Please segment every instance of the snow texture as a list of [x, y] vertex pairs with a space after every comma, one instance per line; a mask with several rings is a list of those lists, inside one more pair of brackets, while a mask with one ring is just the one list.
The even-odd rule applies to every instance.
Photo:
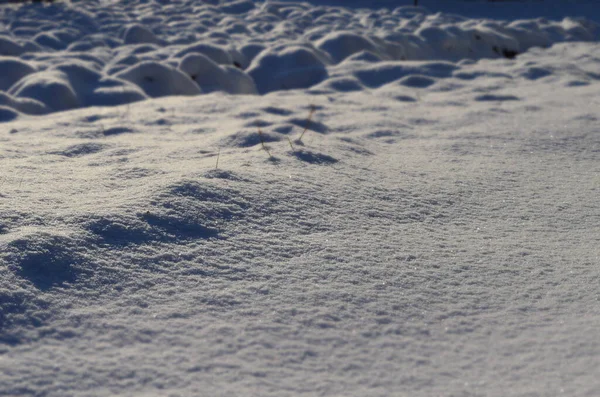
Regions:
[[600, 143], [598, 107], [600, 103], [600, 49], [598, 27], [600, 10], [581, 3], [585, 18], [559, 1], [504, 3], [421, 0], [422, 8], [391, 0], [318, 2], [229, 0], [60, 0], [50, 3], [0, 4], [0, 282], [0, 395], [12, 396], [555, 396], [596, 397], [600, 388]]

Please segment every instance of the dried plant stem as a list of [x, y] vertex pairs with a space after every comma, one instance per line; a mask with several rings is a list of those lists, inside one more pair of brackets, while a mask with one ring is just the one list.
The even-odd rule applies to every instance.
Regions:
[[272, 158], [272, 156], [270, 152], [265, 143], [263, 136], [262, 130], [258, 126], [258, 132], [259, 138], [261, 142], [262, 149], [269, 155], [269, 158]]
[[219, 162], [220, 156], [220, 148], [219, 146], [217, 156], [215, 169], [218, 169]]
[[304, 135], [308, 129], [310, 125], [314, 112], [315, 114], [316, 109], [317, 108], [313, 105], [310, 106], [310, 111], [308, 116], [304, 131], [303, 131], [298, 140], [298, 141], [302, 141], [302, 139]]
[[288, 136], [287, 138], [288, 142], [293, 153], [294, 151], [295, 153], [295, 149], [290, 138]]

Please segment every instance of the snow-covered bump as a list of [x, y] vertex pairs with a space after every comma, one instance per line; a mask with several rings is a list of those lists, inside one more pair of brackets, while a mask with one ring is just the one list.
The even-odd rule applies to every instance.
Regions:
[[456, 64], [448, 62], [413, 62], [409, 63], [399, 62], [383, 62], [358, 69], [353, 73], [365, 86], [376, 88], [381, 86], [398, 80], [409, 75], [417, 75], [442, 78], [450, 77], [454, 71], [459, 67]]
[[62, 50], [66, 48], [68, 44], [64, 42], [56, 35], [52, 32], [42, 32], [33, 37], [33, 42], [34, 42], [43, 47], [46, 47], [55, 50]]
[[365, 88], [356, 78], [352, 77], [337, 77], [326, 80], [313, 88], [321, 90], [327, 90], [337, 92], [346, 92], [361, 91], [365, 89]]
[[27, 75], [13, 86], [11, 88], [8, 93], [13, 96], [18, 97], [35, 99], [54, 111], [60, 111], [72, 109], [79, 107], [80, 103], [75, 92], [69, 82], [68, 78], [64, 73], [57, 70], [48, 70]]
[[132, 82], [141, 88], [149, 97], [159, 97], [171, 95], [196, 95], [201, 93], [201, 89], [184, 73], [174, 68], [158, 62], [147, 61], [134, 65], [116, 74], [115, 77]]
[[134, 24], [127, 27], [125, 31], [123, 39], [125, 44], [151, 44], [162, 45], [162, 41], [156, 37], [156, 35], [149, 29], [144, 26], [138, 24]]
[[129, 127], [123, 126], [117, 126], [108, 128], [102, 130], [103, 135], [106, 136], [112, 136], [130, 133], [134, 133], [138, 131], [137, 130]]
[[16, 41], [8, 37], [4, 36], [0, 36], [0, 56], [18, 56], [25, 52], [25, 50], [22, 45], [21, 45]]
[[67, 51], [74, 52], [83, 52], [90, 51], [94, 49], [99, 47], [114, 48], [122, 45], [124, 43], [119, 39], [111, 37], [104, 37], [100, 35], [89, 35], [73, 42], [67, 47]]
[[133, 214], [102, 214], [87, 217], [81, 220], [85, 229], [90, 233], [97, 244], [105, 244], [121, 246], [142, 244], [157, 238], [153, 234], [149, 225], [137, 216]]
[[176, 182], [158, 193], [153, 200], [154, 205], [147, 211], [140, 214], [141, 219], [147, 222], [153, 235], [161, 239], [188, 239], [209, 238], [218, 236], [219, 231], [224, 225], [223, 220], [231, 220], [244, 215], [244, 210], [250, 205], [240, 193], [231, 189], [219, 187], [205, 181], [200, 182], [193, 180], [184, 179]]
[[525, 49], [514, 35], [511, 35], [511, 30], [502, 27], [490, 22], [479, 24], [475, 29], [466, 30], [467, 37], [469, 41], [462, 40], [461, 43], [468, 43], [468, 48], [461, 47], [463, 52], [454, 49], [455, 54], [454, 58], [495, 58], [500, 57], [509, 58], [513, 58]]
[[569, 17], [565, 17], [560, 23], [560, 25], [564, 30], [566, 34], [566, 41], [590, 41], [596, 39], [596, 34], [600, 28], [598, 25], [590, 21], [582, 20], [577, 20]]
[[19, 113], [13, 109], [9, 107], [0, 105], [0, 122], [5, 122], [12, 121], [18, 117]]
[[102, 151], [111, 146], [104, 144], [91, 142], [81, 143], [82, 144], [71, 145], [61, 150], [55, 150], [49, 153], [68, 157], [79, 157], [97, 153]]
[[220, 66], [205, 55], [197, 53], [192, 53], [185, 56], [181, 61], [178, 69], [187, 74], [190, 78], [196, 82], [203, 92], [208, 93], [215, 91], [224, 91], [231, 94], [256, 94], [257, 90], [252, 78], [244, 72], [232, 66]]
[[189, 54], [193, 53], [197, 53], [202, 54], [214, 61], [215, 63], [225, 65], [233, 65], [233, 60], [231, 55], [228, 51], [221, 47], [216, 45], [200, 42], [186, 47], [179, 51], [173, 56], [176, 58], [182, 58]]
[[329, 128], [323, 123], [318, 121], [313, 118], [312, 117], [310, 123], [307, 122], [307, 116], [297, 117], [290, 118], [286, 121], [289, 123], [296, 126], [298, 128], [303, 130], [312, 131], [323, 134], [328, 132]]
[[72, 61], [54, 66], [51, 70], [57, 70], [61, 72], [66, 76], [78, 99], [81, 105], [85, 107], [90, 106], [107, 106], [124, 104], [146, 99], [147, 97], [137, 86], [123, 80], [110, 77], [106, 77], [101, 73], [95, 70], [93, 63], [81, 61]]
[[378, 54], [380, 52], [378, 46], [371, 40], [359, 34], [352, 32], [340, 31], [342, 32], [332, 32], [316, 42], [316, 47], [328, 53], [336, 64], [350, 56], [358, 52], [364, 51], [368, 51], [374, 54]]
[[272, 91], [303, 88], [308, 88], [319, 83], [327, 78], [328, 74], [325, 64], [313, 50], [303, 46], [290, 46], [278, 52], [276, 49], [263, 51], [260, 55], [255, 58], [247, 71], [250, 76], [254, 79], [259, 93], [264, 94]]
[[417, 88], [426, 88], [434, 84], [435, 84], [436, 80], [432, 78], [427, 76], [417, 75], [412, 75], [399, 79], [398, 84], [408, 87]]
[[14, 109], [22, 113], [36, 115], [48, 113], [49, 109], [42, 103], [36, 100], [29, 98], [22, 98], [14, 97], [4, 92], [0, 92], [0, 106], [2, 106]]
[[238, 1], [226, 2], [220, 6], [220, 10], [225, 13], [230, 14], [241, 14], [249, 12], [255, 8], [255, 2], [248, 0], [236, 0]]
[[211, 179], [224, 179], [232, 181], [241, 182], [249, 182], [250, 180], [239, 175], [239, 173], [233, 171], [220, 169], [212, 169], [207, 171], [203, 173], [204, 178]]
[[15, 83], [25, 76], [34, 72], [37, 70], [31, 64], [14, 57], [6, 57], [0, 56], [0, 91], [6, 91]]
[[368, 51], [360, 51], [346, 58], [346, 61], [350, 61], [367, 62], [372, 63], [381, 62], [382, 58], [376, 54], [372, 52]]
[[4, 254], [3, 256], [9, 267], [16, 275], [29, 281], [37, 288], [43, 290], [66, 283], [75, 282], [79, 276], [85, 273], [82, 266], [83, 258], [76, 250], [85, 244], [72, 235], [54, 230], [37, 230], [33, 229], [13, 233], [16, 235], [9, 241], [0, 245]]
[[[245, 58], [248, 63], [252, 62], [253, 59], [266, 48], [266, 46], [261, 44], [255, 43], [250, 43], [243, 46], [239, 49], [239, 51]], [[249, 65], [243, 65], [241, 66], [245, 69]]]
[[[264, 143], [277, 142], [282, 141], [283, 137], [279, 134], [268, 131], [261, 131], [260, 136], [256, 127], [253, 127], [236, 132], [227, 136], [223, 141], [222, 147], [245, 148], [260, 145]], [[289, 131], [293, 130], [289, 127]]]

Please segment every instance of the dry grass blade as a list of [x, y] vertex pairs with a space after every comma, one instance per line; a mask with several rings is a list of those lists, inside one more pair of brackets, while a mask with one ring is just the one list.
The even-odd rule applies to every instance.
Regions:
[[310, 110], [304, 130], [298, 139], [298, 141], [300, 141], [301, 142], [304, 135], [309, 128], [312, 120], [313, 114], [315, 113], [316, 109], [317, 108], [313, 105], [310, 106]]
[[269, 159], [273, 157], [270, 152], [265, 143], [262, 131], [259, 126], [258, 128], [258, 132], [259, 138], [261, 142], [262, 149], [269, 155]]

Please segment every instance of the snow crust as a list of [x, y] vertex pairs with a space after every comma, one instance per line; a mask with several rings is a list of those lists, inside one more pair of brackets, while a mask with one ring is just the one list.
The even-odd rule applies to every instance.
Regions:
[[600, 249], [600, 143], [598, 107], [600, 103], [600, 52], [596, 23], [565, 12], [557, 20], [520, 18], [533, 10], [523, 4], [493, 4], [495, 10], [513, 9], [513, 19], [481, 19], [475, 1], [466, 16], [437, 11], [456, 11], [456, 3], [422, 1], [429, 9], [401, 6], [382, 11], [357, 0], [333, 7], [335, 0], [315, 4], [284, 1], [91, 0], [0, 6], [0, 186], [0, 395], [15, 396], [528, 396], [596, 397], [600, 388]]

